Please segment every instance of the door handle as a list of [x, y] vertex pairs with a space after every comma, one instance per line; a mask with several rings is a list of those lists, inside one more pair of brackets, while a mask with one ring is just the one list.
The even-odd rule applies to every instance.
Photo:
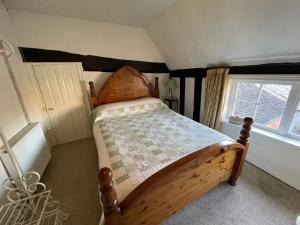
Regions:
[[49, 111], [53, 111], [55, 109], [53, 107], [49, 107], [48, 110]]

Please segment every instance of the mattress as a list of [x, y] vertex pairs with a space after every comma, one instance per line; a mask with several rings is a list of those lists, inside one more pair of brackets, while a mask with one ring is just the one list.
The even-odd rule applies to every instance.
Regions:
[[136, 100], [107, 104], [97, 107], [93, 113], [93, 132], [98, 151], [99, 163], [99, 168], [108, 167], [112, 169], [115, 186], [118, 195], [119, 203], [123, 200], [140, 184], [152, 175], [163, 168], [181, 158], [207, 146], [224, 141], [234, 141], [223, 134], [194, 121], [171, 110], [160, 100], [155, 98], [143, 98]]

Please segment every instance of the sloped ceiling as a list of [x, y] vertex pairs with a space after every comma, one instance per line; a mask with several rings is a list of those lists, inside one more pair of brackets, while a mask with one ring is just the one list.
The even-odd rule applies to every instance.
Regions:
[[149, 23], [174, 4], [178, 0], [5, 0], [6, 6], [10, 9], [17, 9], [36, 13], [54, 15], [76, 18], [112, 23], [136, 26], [143, 26]]
[[293, 59], [300, 60], [300, 0], [221, 0], [180, 0], [170, 9], [148, 26], [146, 27], [151, 37], [162, 53], [170, 69], [201, 67], [226, 63], [239, 62], [243, 63], [255, 61], [257, 63], [276, 60], [289, 61]]

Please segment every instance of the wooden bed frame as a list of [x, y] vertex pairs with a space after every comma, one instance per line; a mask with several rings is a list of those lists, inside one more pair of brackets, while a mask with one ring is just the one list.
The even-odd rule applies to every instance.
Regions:
[[[229, 141], [215, 144], [199, 150], [173, 163], [154, 174], [142, 183], [135, 189], [119, 204], [116, 191], [114, 188], [112, 171], [108, 168], [101, 168], [98, 173], [99, 189], [101, 193], [101, 200], [103, 205], [105, 225], [156, 225], [185, 206], [213, 188], [222, 182], [227, 181], [230, 185], [234, 186], [241, 173], [248, 148], [248, 140], [250, 128], [253, 122], [252, 118], [245, 118], [241, 134], [237, 142], [231, 142]], [[93, 82], [88, 83], [90, 84], [92, 102], [94, 107], [103, 104], [135, 99], [143, 97], [159, 97], [158, 86], [158, 79], [156, 79], [155, 86], [142, 74], [130, 66], [124, 66], [108, 78], [97, 96], [96, 96]]]

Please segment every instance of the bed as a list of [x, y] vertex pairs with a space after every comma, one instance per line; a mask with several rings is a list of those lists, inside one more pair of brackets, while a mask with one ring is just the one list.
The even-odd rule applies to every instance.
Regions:
[[93, 132], [98, 151], [99, 163], [98, 181], [104, 215], [104, 224], [109, 225], [138, 225], [143, 224], [156, 225], [174, 213], [222, 182], [228, 181], [229, 185], [235, 185], [243, 166], [248, 147], [248, 140], [250, 128], [253, 122], [251, 118], [245, 118], [240, 138], [236, 141], [218, 132], [185, 117], [169, 109], [159, 98], [159, 90], [157, 77], [153, 86], [146, 76], [130, 66], [124, 66], [108, 78], [102, 87], [98, 95], [96, 95], [93, 82], [90, 82], [91, 98], [94, 109], [93, 114]]

